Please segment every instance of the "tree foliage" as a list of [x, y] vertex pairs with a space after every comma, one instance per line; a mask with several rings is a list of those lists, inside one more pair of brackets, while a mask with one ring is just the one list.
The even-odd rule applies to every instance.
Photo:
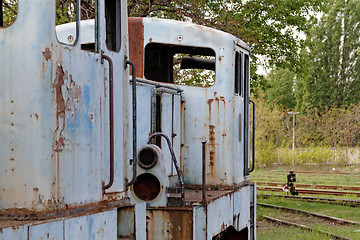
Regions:
[[18, 0], [4, 0], [2, 1], [3, 15], [3, 26], [6, 27], [10, 25], [15, 21], [17, 16]]
[[267, 83], [268, 85], [266, 89], [265, 94], [266, 99], [272, 102], [276, 102], [281, 105], [285, 107], [290, 109], [294, 109], [296, 105], [295, 94], [294, 96], [295, 78], [295, 73], [290, 71], [288, 68], [278, 68], [271, 71], [267, 77]]
[[339, 107], [345, 105], [356, 104], [360, 102], [360, 68], [360, 1], [356, 0], [337, 0], [329, 4], [320, 22], [310, 32], [309, 45], [309, 52], [306, 59], [308, 61], [303, 80], [300, 84], [302, 88], [298, 100], [302, 109], [310, 108], [317, 108], [327, 106], [334, 106]]

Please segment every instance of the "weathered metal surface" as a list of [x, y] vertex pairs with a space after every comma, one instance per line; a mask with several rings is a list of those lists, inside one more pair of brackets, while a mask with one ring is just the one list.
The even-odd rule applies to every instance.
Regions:
[[128, 207], [124, 208], [119, 208], [117, 212], [117, 237], [120, 238], [129, 238], [127, 239], [135, 238], [135, 208], [133, 207]]
[[58, 218], [46, 221], [30, 221], [24, 222], [19, 225], [15, 225], [3, 228], [0, 223], [0, 240], [27, 240], [50, 239], [56, 240], [71, 239], [102, 239], [106, 240], [111, 239], [116, 239], [117, 233], [117, 227], [116, 223], [117, 215], [117, 209], [102, 212], [90, 214], [83, 216], [75, 215], [69, 218]]
[[65, 240], [78, 239], [94, 239], [98, 240], [102, 239], [104, 240], [113, 239], [117, 239], [117, 209], [113, 210], [96, 214], [83, 216], [75, 218], [66, 219], [64, 222]]
[[26, 226], [13, 226], [15, 227], [11, 227], [0, 229], [0, 239], [3, 240], [10, 240], [8, 239], [15, 240], [22, 240], [26, 239], [27, 240], [28, 232], [28, 230]]
[[147, 239], [152, 240], [161, 240], [180, 239], [189, 240], [193, 239], [193, 212], [190, 210], [172, 210], [168, 208], [163, 210], [161, 209], [154, 209], [148, 208], [146, 216], [147, 222]]
[[28, 233], [29, 231], [28, 238], [25, 239], [33, 240], [38, 239], [43, 240], [41, 239], [59, 240], [63, 240], [65, 232], [64, 231], [64, 223], [61, 219], [61, 221], [57, 221], [45, 223], [36, 224], [28, 226]]
[[[0, 98], [1, 112], [0, 123], [2, 136], [1, 140], [0, 163], [2, 167], [0, 177], [0, 209], [22, 208], [35, 211], [61, 209], [66, 207], [98, 202], [103, 200], [102, 183], [109, 179], [108, 128], [109, 130], [108, 85], [107, 64], [101, 66], [99, 53], [81, 50], [80, 43], [70, 46], [60, 44], [56, 38], [54, 22], [55, 16], [55, 2], [51, 0], [25, 1], [20, 2], [18, 20], [11, 26], [0, 30], [0, 61], [1, 83]], [[127, 121], [125, 111], [115, 111], [114, 122], [119, 122], [113, 127], [117, 135], [114, 137], [115, 159], [114, 168], [124, 170], [124, 159], [128, 157], [123, 138], [128, 132]], [[128, 77], [123, 68], [115, 68], [114, 76], [114, 109], [123, 109], [127, 104]], [[105, 40], [105, 23], [103, 11], [99, 11], [97, 35], [98, 44], [113, 61], [115, 66], [124, 66], [124, 56], [127, 50], [125, 41], [119, 53], [114, 53], [107, 50]], [[114, 178], [114, 184], [110, 191], [123, 191], [126, 171], [116, 171]], [[126, 14], [122, 14], [122, 23], [123, 35], [127, 32]], [[104, 1], [99, 1], [99, 7], [104, 8]], [[126, 11], [126, 4], [124, 0], [122, 10]]]
[[[249, 48], [239, 40], [232, 36], [223, 32], [199, 26], [189, 23], [181, 23], [168, 20], [153, 19], [143, 18], [144, 30], [144, 38], [145, 46], [149, 43], [159, 43], [207, 48], [214, 50], [216, 56], [216, 71], [215, 84], [211, 87], [207, 88], [188, 86], [177, 86], [183, 90], [184, 107], [182, 108], [185, 113], [182, 120], [184, 128], [182, 130], [183, 140], [181, 154], [182, 167], [188, 183], [193, 184], [201, 184], [202, 180], [201, 176], [201, 142], [207, 139], [207, 154], [208, 158], [207, 167], [207, 181], [217, 185], [232, 185], [243, 180], [243, 153], [244, 138], [238, 136], [239, 131], [234, 131], [234, 129], [245, 128], [239, 124], [239, 115], [244, 113], [243, 100], [242, 96], [234, 96], [233, 80], [235, 76], [234, 66], [236, 41], [238, 41], [243, 48], [240, 50], [248, 54]], [[240, 143], [238, 139], [243, 139]], [[245, 133], [244, 129], [240, 132]]]
[[143, 72], [144, 44], [144, 26], [142, 22], [142, 18], [128, 18], [129, 31], [128, 35], [129, 39], [129, 59], [134, 62], [137, 67], [136, 73], [136, 77], [143, 78]]
[[243, 187], [237, 191], [223, 196], [214, 200], [209, 202], [207, 206], [207, 239], [211, 239], [212, 237], [225, 230], [230, 226], [234, 227], [236, 231], [241, 231], [242, 229], [250, 227], [250, 187]]

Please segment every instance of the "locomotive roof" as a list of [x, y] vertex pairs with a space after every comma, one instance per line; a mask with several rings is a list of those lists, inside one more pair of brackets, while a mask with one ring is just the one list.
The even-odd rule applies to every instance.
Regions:
[[[239, 46], [248, 51], [250, 51], [249, 47], [245, 42], [230, 34], [219, 30], [189, 22], [157, 18], [133, 18], [129, 18], [129, 22], [142, 19], [142, 21], [146, 31], [148, 31], [152, 39], [146, 39], [150, 42], [164, 42], [175, 44], [179, 44], [179, 36], [183, 37], [182, 44], [186, 45], [187, 40], [191, 46], [192, 45], [197, 42], [201, 46], [208, 42], [212, 42], [217, 45], [223, 45], [227, 42], [235, 43]], [[95, 41], [94, 26], [95, 22], [92, 18], [91, 20], [84, 20], [80, 22], [80, 37], [79, 41], [81, 44], [88, 43], [94, 43]], [[68, 37], [70, 35], [74, 35], [76, 26], [75, 22], [64, 24], [56, 26], [57, 37], [59, 41], [64, 43], [73, 44]], [[170, 36], [177, 36], [171, 40]]]

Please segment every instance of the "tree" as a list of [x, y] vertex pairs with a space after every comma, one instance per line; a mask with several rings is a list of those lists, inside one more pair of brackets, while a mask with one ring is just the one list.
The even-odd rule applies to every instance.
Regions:
[[321, 10], [323, 4], [323, 0], [252, 0], [245, 1], [241, 0], [185, 0], [181, 1], [159, 0], [128, 0], [128, 7], [129, 16], [139, 16], [143, 17], [148, 16], [162, 17], [189, 21], [228, 32], [243, 40], [251, 46], [254, 47], [251, 65], [252, 73], [252, 89], [256, 91], [263, 87], [264, 79], [256, 74], [257, 65], [260, 63], [258, 57], [263, 55], [266, 59], [267, 66], [279, 66], [284, 67], [289, 66], [295, 70], [297, 69], [299, 58], [299, 50], [301, 49], [303, 42], [295, 32], [306, 31], [311, 25], [313, 19], [316, 12]]
[[3, 17], [3, 26], [6, 27], [10, 25], [16, 20], [17, 14], [17, 0], [3, 0], [2, 3]]
[[284, 68], [278, 68], [271, 71], [267, 78], [268, 86], [265, 92], [266, 99], [272, 102], [276, 101], [277, 103], [290, 109], [295, 109], [296, 103], [294, 93], [295, 74], [288, 69]]
[[309, 52], [307, 58], [308, 64], [308, 68], [303, 80], [300, 84], [302, 85], [302, 92], [299, 96], [303, 110], [307, 107], [317, 108], [327, 106], [333, 106], [338, 107], [345, 105], [356, 104], [360, 102], [360, 95], [358, 94], [360, 90], [360, 43], [359, 39], [360, 35], [360, 1], [356, 0], [338, 0], [333, 3], [329, 4], [320, 22], [310, 31]]

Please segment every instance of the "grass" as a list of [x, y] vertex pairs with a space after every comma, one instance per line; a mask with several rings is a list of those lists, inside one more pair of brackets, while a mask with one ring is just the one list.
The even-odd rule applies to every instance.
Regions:
[[[301, 216], [281, 210], [275, 209], [266, 208], [258, 206], [257, 210], [259, 215], [260, 216], [264, 215], [287, 221], [293, 222], [311, 227], [316, 230], [320, 230], [343, 236], [352, 239], [360, 239], [360, 232], [357, 231], [360, 230], [360, 226], [352, 225], [344, 225], [334, 224], [330, 222], [320, 220], [317, 218], [305, 215], [301, 215]], [[264, 230], [263, 226], [262, 228], [258, 229], [258, 239], [270, 239], [268, 240], [277, 239], [288, 239], [286, 238], [280, 238], [277, 236], [273, 236], [272, 233], [273, 229], [268, 227]], [[291, 227], [287, 227], [280, 230], [283, 231], [290, 236], [297, 235], [297, 231], [296, 231]], [[326, 239], [326, 236], [322, 234], [315, 234], [314, 232], [310, 232], [312, 239]], [[308, 239], [308, 237], [303, 238], [303, 235], [298, 235], [298, 239]], [[258, 217], [258, 221], [263, 222], [263, 217]], [[272, 228], [277, 228], [279, 227], [273, 224]], [[306, 230], [302, 230], [302, 232]]]
[[[265, 215], [306, 225], [311, 227], [343, 236], [353, 239], [360, 239], [360, 226], [349, 226], [336, 224], [325, 222], [313, 217], [304, 216], [300, 217], [297, 215], [287, 213], [281, 210], [265, 208], [258, 206], [257, 211], [258, 216], [257, 233], [257, 239], [262, 240], [295, 239], [299, 240], [306, 239], [331, 239], [329, 236], [296, 228], [274, 224], [264, 220], [262, 216]], [[297, 175], [297, 183], [300, 184], [352, 186], [360, 186], [360, 166], [344, 167], [336, 167], [334, 174], [296, 173], [296, 171], [327, 172], [331, 172], [334, 166], [296, 166], [294, 170]], [[274, 197], [266, 198], [259, 196], [257, 202], [281, 206], [318, 213], [331, 216], [350, 220], [360, 222], [360, 208], [312, 202], [304, 202]], [[269, 168], [258, 168], [251, 174], [251, 181], [274, 182], [281, 182], [286, 183], [286, 175], [292, 167], [277, 166]], [[342, 196], [331, 196], [329, 195], [321, 196], [316, 197], [351, 199], [360, 200], [360, 198], [352, 195]], [[270, 191], [260, 193], [277, 194], [285, 194]], [[351, 174], [347, 175], [336, 174], [339, 172], [346, 172]]]

